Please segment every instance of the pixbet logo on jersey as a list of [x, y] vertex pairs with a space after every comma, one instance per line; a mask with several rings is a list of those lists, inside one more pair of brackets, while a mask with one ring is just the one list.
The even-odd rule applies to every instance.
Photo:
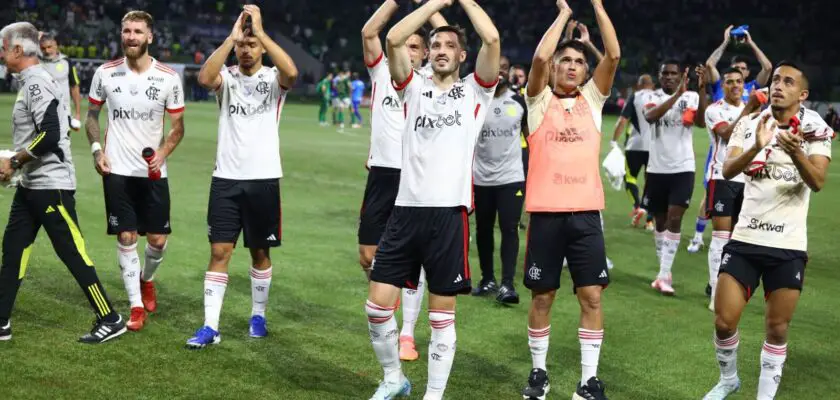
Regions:
[[230, 115], [240, 115], [247, 116], [261, 114], [266, 113], [270, 111], [270, 105], [267, 103], [263, 103], [259, 105], [255, 106], [251, 104], [247, 104], [243, 105], [238, 103], [229, 105], [228, 110]]
[[414, 130], [423, 129], [443, 128], [445, 126], [450, 126], [461, 125], [461, 119], [462, 115], [456, 110], [454, 115], [441, 116], [437, 116], [437, 118], [431, 118], [423, 115], [416, 118], [415, 123]]
[[138, 111], [133, 108], [129, 110], [126, 110], [122, 108], [112, 110], [112, 118], [115, 120], [122, 119], [144, 121], [151, 121], [155, 118], [153, 110], [142, 112]]

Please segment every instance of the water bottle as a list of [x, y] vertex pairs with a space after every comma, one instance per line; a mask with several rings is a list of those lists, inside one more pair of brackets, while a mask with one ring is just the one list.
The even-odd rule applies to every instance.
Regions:
[[[147, 147], [142, 150], [142, 156], [145, 161], [150, 165], [156, 153], [154, 149]], [[153, 171], [149, 167], [148, 175], [150, 180], [159, 180], [161, 176], [161, 170]]]

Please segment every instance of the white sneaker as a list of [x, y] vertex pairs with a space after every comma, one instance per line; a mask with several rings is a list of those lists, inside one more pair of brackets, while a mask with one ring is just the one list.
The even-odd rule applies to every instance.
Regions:
[[369, 400], [390, 400], [402, 397], [409, 397], [411, 390], [411, 385], [407, 378], [403, 375], [400, 379], [400, 381], [395, 383], [382, 381], [374, 394]]
[[704, 246], [704, 243], [702, 239], [698, 240], [692, 239], [687, 248], [687, 250], [690, 254], [694, 254], [700, 252]]
[[655, 230], [655, 226], [653, 222], [654, 221], [648, 221], [645, 226], [645, 230], [651, 232], [652, 232]]
[[659, 277], [651, 283], [651, 287], [657, 290], [662, 294], [668, 296], [672, 296], [676, 293], [672, 285], [672, 279], [670, 275], [666, 277]]
[[739, 389], [741, 384], [740, 379], [736, 377], [734, 380], [720, 380], [703, 398], [703, 400], [722, 400], [731, 394], [736, 393]]
[[712, 298], [709, 303], [708, 308], [710, 311], [714, 313], [715, 311], [715, 304], [714, 298]]

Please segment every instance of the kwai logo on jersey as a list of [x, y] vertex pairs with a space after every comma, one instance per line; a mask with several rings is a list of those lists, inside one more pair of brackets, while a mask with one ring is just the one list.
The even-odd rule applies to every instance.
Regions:
[[785, 224], [775, 224], [768, 222], [763, 221], [756, 218], [751, 218], [747, 228], [762, 231], [769, 232], [784, 233]]
[[576, 128], [566, 128], [561, 131], [548, 131], [546, 135], [547, 140], [550, 141], [565, 143], [572, 143], [585, 141], [584, 140], [583, 136], [578, 132]]
[[271, 111], [271, 106], [267, 103], [262, 103], [256, 106], [249, 104], [242, 105], [242, 104], [235, 103], [228, 106], [228, 111], [230, 115], [237, 115], [248, 116], [261, 114], [266, 113]]
[[393, 111], [398, 111], [403, 107], [399, 99], [393, 96], [385, 96], [381, 103], [382, 107], [389, 109]]
[[128, 110], [121, 108], [116, 109], [112, 110], [112, 119], [117, 120], [121, 119], [143, 121], [151, 121], [155, 119], [155, 114], [154, 110], [150, 110], [145, 112], [138, 111], [133, 108]]
[[441, 116], [437, 116], [437, 118], [431, 118], [424, 115], [417, 117], [415, 121], [414, 130], [423, 129], [429, 129], [442, 128], [446, 126], [461, 126], [461, 119], [462, 115], [456, 110], [454, 115]]

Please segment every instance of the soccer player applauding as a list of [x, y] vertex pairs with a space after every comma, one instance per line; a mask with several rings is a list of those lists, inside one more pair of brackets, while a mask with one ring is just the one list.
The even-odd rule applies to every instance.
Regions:
[[[216, 163], [211, 185], [207, 219], [209, 240], [211, 244], [211, 259], [205, 276], [204, 289], [205, 323], [187, 343], [188, 348], [202, 348], [220, 341], [218, 324], [224, 295], [228, 280], [228, 265], [240, 232], [244, 232], [244, 246], [250, 250], [251, 262], [252, 313], [249, 333], [251, 337], [260, 338], [267, 335], [265, 314], [272, 276], [272, 264], [268, 248], [281, 246], [281, 222], [280, 179], [283, 175], [280, 156], [278, 129], [282, 107], [287, 93], [297, 79], [298, 71], [289, 55], [273, 41], [263, 29], [260, 9], [254, 5], [245, 5], [230, 35], [208, 59], [199, 74], [199, 83], [216, 92], [220, 105], [218, 140]], [[238, 65], [225, 67], [224, 63], [231, 51], [235, 50]], [[270, 68], [263, 65], [261, 59], [266, 52], [274, 65]]]
[[[530, 161], [526, 195], [526, 211], [531, 214], [527, 238], [525, 262], [525, 285], [533, 292], [528, 321], [528, 336], [533, 366], [528, 379], [528, 386], [521, 392], [525, 398], [544, 399], [549, 389], [549, 380], [546, 369], [546, 357], [549, 343], [551, 307], [560, 284], [560, 275], [565, 257], [573, 283], [573, 288], [581, 307], [579, 333], [582, 371], [573, 399], [597, 400], [606, 399], [603, 384], [596, 376], [600, 349], [604, 336], [600, 294], [609, 281], [600, 211], [604, 208], [604, 193], [600, 177], [600, 155], [602, 108], [610, 92], [620, 58], [619, 44], [615, 30], [601, 1], [591, 0], [602, 36], [605, 53], [588, 82], [588, 59], [584, 44], [574, 40], [557, 43], [572, 12], [565, 0], [557, 0], [559, 14], [540, 42], [535, 53], [526, 94], [528, 114]], [[553, 75], [554, 87], [548, 87], [549, 74]]]
[[407, 41], [429, 18], [443, 8], [452, 4], [453, 0], [431, 0], [394, 26], [387, 35], [388, 66], [398, 95], [403, 104], [407, 123], [403, 129], [402, 166], [396, 203], [375, 256], [368, 298], [365, 308], [369, 323], [370, 339], [385, 376], [372, 399], [381, 400], [408, 395], [411, 385], [401, 371], [397, 345], [396, 324], [393, 315], [400, 288], [415, 288], [422, 268], [426, 271], [429, 293], [429, 318], [432, 329], [428, 362], [428, 380], [425, 400], [442, 399], [453, 361], [456, 346], [455, 317], [456, 295], [469, 293], [471, 287], [468, 254], [469, 241], [468, 210], [471, 205], [472, 164], [475, 146], [498, 80], [500, 52], [499, 33], [489, 17], [474, 0], [459, 0], [483, 43], [479, 51], [474, 74], [459, 79], [460, 66], [467, 59], [465, 31], [457, 27], [445, 26], [432, 30], [430, 58], [434, 74], [428, 77], [419, 75], [412, 66]]

